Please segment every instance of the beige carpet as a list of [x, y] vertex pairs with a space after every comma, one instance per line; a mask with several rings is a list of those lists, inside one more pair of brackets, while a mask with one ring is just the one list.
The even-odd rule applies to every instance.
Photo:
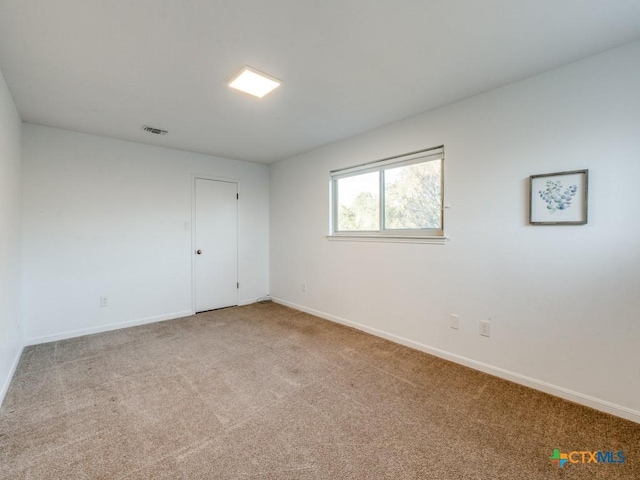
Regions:
[[[211, 312], [186, 318], [26, 348], [0, 413], [0, 477], [8, 479], [93, 479], [97, 478], [166, 479], [548, 479], [640, 479], [640, 425], [603, 414], [275, 304], [254, 305]], [[625, 451], [625, 464], [568, 464], [560, 468], [549, 460], [554, 448], [568, 451]]]

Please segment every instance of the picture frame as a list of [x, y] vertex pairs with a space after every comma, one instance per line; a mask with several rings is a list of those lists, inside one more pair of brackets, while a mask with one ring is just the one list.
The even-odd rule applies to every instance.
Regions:
[[588, 220], [588, 169], [535, 175], [530, 176], [529, 224], [534, 225], [586, 225]]

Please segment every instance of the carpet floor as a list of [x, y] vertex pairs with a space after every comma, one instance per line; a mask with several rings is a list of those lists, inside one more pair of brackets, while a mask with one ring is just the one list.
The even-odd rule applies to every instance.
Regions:
[[[378, 479], [640, 479], [640, 425], [589, 409], [276, 304], [259, 304], [225, 309], [174, 320], [29, 347], [25, 349], [0, 412], [0, 478], [7, 479]], [[567, 463], [561, 468], [549, 459], [556, 447], [562, 451], [605, 451], [624, 452], [625, 463]]]

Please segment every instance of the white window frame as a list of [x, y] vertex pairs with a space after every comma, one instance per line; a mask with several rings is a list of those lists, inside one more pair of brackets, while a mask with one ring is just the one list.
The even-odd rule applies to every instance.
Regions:
[[[447, 239], [444, 234], [444, 145], [391, 157], [373, 162], [336, 170], [330, 171], [330, 233], [327, 237], [331, 240], [402, 242], [407, 243], [427, 243], [444, 244]], [[389, 169], [433, 161], [441, 161], [441, 213], [440, 229], [411, 229], [405, 230], [385, 228], [384, 172]], [[338, 180], [372, 172], [379, 172], [379, 221], [380, 229], [369, 231], [338, 231]]]

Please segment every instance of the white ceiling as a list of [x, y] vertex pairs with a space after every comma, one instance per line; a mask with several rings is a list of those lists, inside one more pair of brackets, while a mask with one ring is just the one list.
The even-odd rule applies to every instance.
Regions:
[[[0, 0], [0, 66], [24, 121], [134, 141], [252, 161], [270, 163], [367, 130], [441, 106], [640, 38], [640, 0], [135, 0]], [[226, 82], [245, 63], [283, 80], [283, 86], [259, 101], [228, 88]], [[163, 138], [141, 131], [145, 124], [170, 131]]]

